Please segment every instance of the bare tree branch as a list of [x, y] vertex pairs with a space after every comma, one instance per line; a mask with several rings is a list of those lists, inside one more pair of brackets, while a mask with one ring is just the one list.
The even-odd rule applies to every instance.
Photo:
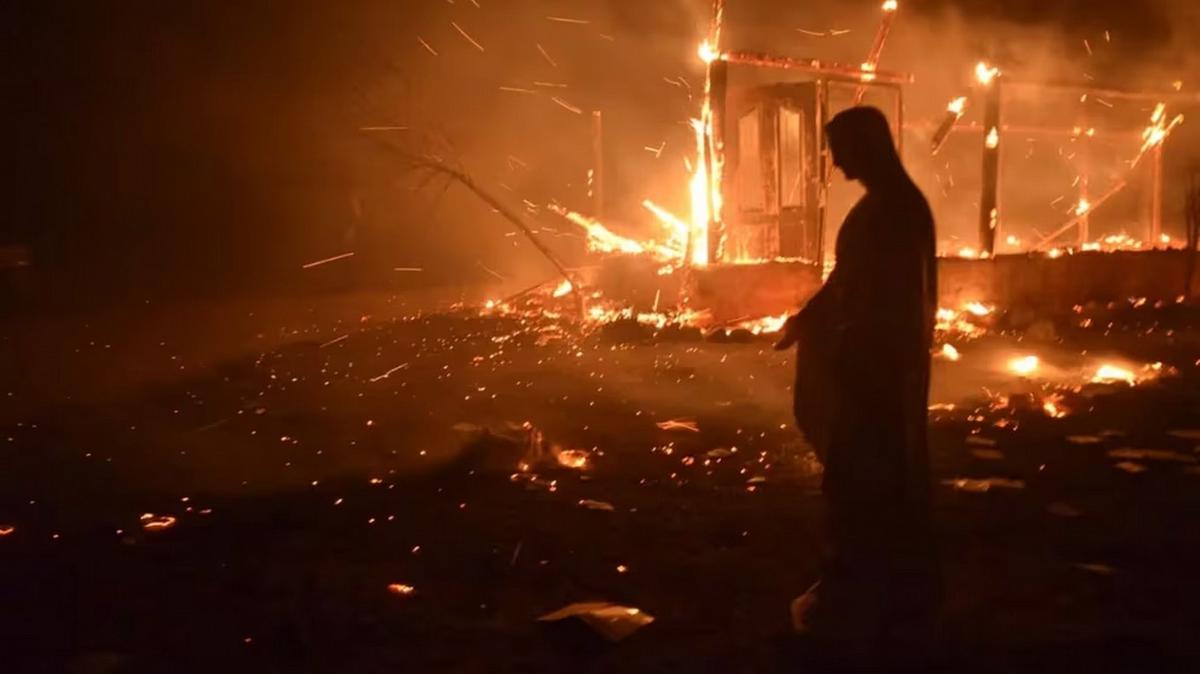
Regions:
[[[556, 269], [561, 276], [570, 284], [572, 293], [575, 298], [581, 322], [585, 317], [584, 300], [579, 284], [566, 267], [548, 247], [539, 239], [534, 230], [519, 213], [509, 207], [489, 191], [481, 186], [461, 167], [451, 165], [442, 157], [443, 153], [433, 152], [412, 152], [381, 141], [378, 145], [403, 161], [406, 167], [413, 170], [430, 172], [422, 185], [427, 184], [430, 179], [437, 176], [445, 176], [449, 182], [457, 182], [465, 187], [517, 228], [529, 241]], [[456, 157], [451, 144], [443, 138], [442, 142], [450, 151], [443, 154]]]

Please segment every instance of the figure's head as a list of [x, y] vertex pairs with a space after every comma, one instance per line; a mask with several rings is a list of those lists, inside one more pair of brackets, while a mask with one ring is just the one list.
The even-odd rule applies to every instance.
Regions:
[[887, 119], [877, 108], [864, 106], [846, 109], [834, 116], [825, 127], [834, 165], [841, 169], [848, 180], [858, 180], [868, 185], [894, 175], [902, 168]]

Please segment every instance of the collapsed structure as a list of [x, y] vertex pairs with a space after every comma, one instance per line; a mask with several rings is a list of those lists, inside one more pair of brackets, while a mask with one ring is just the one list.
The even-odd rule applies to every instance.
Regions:
[[[697, 146], [691, 181], [691, 218], [680, 217], [648, 201], [644, 204], [664, 226], [663, 242], [634, 242], [611, 232], [598, 219], [560, 210], [587, 231], [593, 249], [621, 254], [607, 257], [592, 282], [608, 297], [644, 309], [676, 304], [709, 313], [717, 324], [792, 311], [816, 291], [829, 264], [836, 223], [853, 198], [835, 189], [823, 127], [837, 111], [859, 104], [875, 105], [887, 115], [903, 156], [905, 136], [929, 141], [921, 150], [938, 154], [952, 136], [977, 142], [981, 160], [977, 242], [941, 251], [941, 305], [958, 307], [970, 301], [1052, 308], [1138, 297], [1167, 301], [1200, 293], [1195, 222], [1190, 223], [1186, 242], [1175, 243], [1163, 234], [1163, 147], [1184, 117], [1167, 113], [1181, 104], [1200, 103], [1200, 95], [1184, 93], [1180, 82], [1170, 91], [1147, 92], [1059, 82], [1036, 82], [1007, 77], [997, 66], [979, 62], [970, 91], [950, 102], [943, 119], [918, 124], [904, 120], [904, 95], [914, 76], [877, 68], [898, 7], [896, 0], [884, 2], [880, 25], [865, 61], [858, 66], [720, 48], [726, 2], [715, 0], [711, 32], [698, 51], [706, 67], [705, 95], [699, 117], [692, 122]], [[1122, 176], [1097, 195], [1085, 160], [1073, 185], [1078, 193], [1064, 220], [1030, 243], [1004, 232], [1002, 176], [1010, 139], [1037, 137], [1078, 141], [1083, 153], [1095, 138], [1132, 137], [1140, 147]], [[1025, 124], [1015, 112], [1029, 92], [1155, 103], [1148, 126], [1123, 130], [1098, 130], [1085, 119], [1069, 125]], [[1135, 181], [1148, 184], [1144, 232], [1093, 238], [1089, 225], [1094, 213]], [[961, 123], [968, 104], [982, 107], [982, 123]]]

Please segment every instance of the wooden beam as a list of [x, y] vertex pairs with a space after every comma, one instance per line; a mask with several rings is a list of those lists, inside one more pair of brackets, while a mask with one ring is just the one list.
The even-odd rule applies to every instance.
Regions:
[[1005, 87], [1024, 89], [1056, 90], [1068, 93], [1086, 94], [1090, 96], [1111, 99], [1163, 102], [1187, 102], [1200, 103], [1200, 92], [1184, 92], [1171, 90], [1163, 91], [1136, 91], [1124, 89], [1096, 87], [1085, 83], [1045, 82], [1022, 80], [1015, 80], [1005, 77]]
[[722, 53], [720, 59], [730, 64], [769, 68], [793, 70], [851, 82], [894, 84], [912, 84], [915, 80], [912, 74], [889, 71], [864, 71], [861, 67], [833, 62], [825, 62], [815, 59], [798, 59], [755, 52], [738, 51]]
[[980, 202], [979, 231], [979, 243], [981, 255], [993, 256], [995, 252], [995, 240], [997, 232], [999, 215], [999, 172], [1000, 147], [1002, 139], [1001, 128], [1001, 98], [1000, 83], [994, 80], [985, 90], [984, 126], [987, 131], [984, 137], [982, 156], [982, 188]]

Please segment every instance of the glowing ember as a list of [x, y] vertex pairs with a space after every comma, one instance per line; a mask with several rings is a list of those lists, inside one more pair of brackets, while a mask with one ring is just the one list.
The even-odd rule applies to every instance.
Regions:
[[961, 337], [972, 338], [980, 336], [985, 332], [985, 328], [974, 322], [991, 314], [994, 309], [976, 301], [966, 302], [959, 310], [942, 307], [937, 310], [935, 330], [940, 333], [951, 333]]
[[555, 457], [560, 466], [575, 469], [584, 469], [588, 467], [589, 458], [589, 454], [586, 450], [572, 449], [560, 450], [555, 452]]
[[1008, 362], [1007, 366], [1010, 371], [1022, 377], [1026, 377], [1034, 373], [1039, 369], [1040, 361], [1037, 356], [1030, 355], [1012, 359]]
[[387, 588], [390, 593], [402, 596], [410, 596], [414, 594], [416, 590], [414, 586], [401, 583], [392, 583], [387, 586]]
[[16, 530], [15, 526], [9, 525], [0, 525], [0, 536], [8, 536], [14, 533]]
[[1099, 367], [1095, 375], [1092, 379], [1093, 383], [1111, 383], [1122, 382], [1132, 385], [1136, 384], [1136, 376], [1132, 371], [1110, 364], [1105, 364]]
[[143, 528], [147, 531], [156, 531], [168, 529], [174, 526], [176, 522], [176, 518], [168, 515], [156, 515], [152, 513], [145, 513], [140, 518]]
[[960, 117], [963, 115], [967, 101], [967, 97], [963, 96], [955, 99], [948, 104], [947, 111]]
[[695, 420], [687, 419], [676, 419], [662, 422], [657, 422], [656, 425], [660, 429], [669, 431], [674, 430], [684, 430], [698, 433], [700, 430]]

